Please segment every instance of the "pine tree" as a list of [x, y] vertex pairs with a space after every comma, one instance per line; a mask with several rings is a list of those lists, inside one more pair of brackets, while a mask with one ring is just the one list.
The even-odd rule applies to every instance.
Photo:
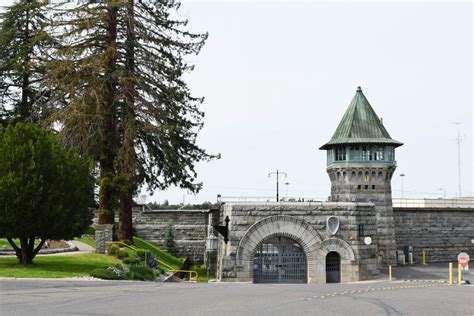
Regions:
[[46, 71], [45, 64], [49, 48], [53, 43], [51, 36], [47, 33], [47, 2], [30, 0], [22, 0], [10, 6], [1, 14], [0, 37], [0, 123], [10, 121], [25, 121], [36, 122], [47, 116], [49, 112], [45, 106], [49, 93], [48, 89], [42, 85]]
[[188, 22], [171, 19], [172, 12], [179, 9], [179, 3], [166, 0], [154, 1], [140, 0], [142, 1], [127, 0], [127, 6], [123, 10], [125, 37], [124, 80], [119, 90], [124, 92], [121, 105], [121, 146], [119, 152], [121, 188], [121, 201], [119, 239], [131, 239], [132, 215], [132, 196], [139, 185], [146, 183], [150, 190], [167, 188], [173, 184], [197, 193], [203, 184], [196, 182], [195, 163], [219, 157], [208, 154], [201, 148], [196, 145], [196, 135], [203, 125], [202, 119], [204, 114], [198, 108], [204, 99], [193, 97], [182, 77], [187, 72], [192, 71], [193, 67], [185, 62], [184, 57], [191, 54], [198, 54], [207, 38], [207, 34], [194, 34], [184, 30]]
[[115, 178], [116, 171], [115, 166], [117, 156], [118, 138], [117, 116], [119, 96], [117, 90], [117, 59], [118, 51], [117, 38], [118, 34], [117, 25], [117, 18], [120, 2], [108, 0], [103, 2], [84, 2], [71, 8], [66, 6], [58, 7], [53, 28], [63, 30], [56, 37], [61, 44], [56, 51], [56, 59], [50, 63], [51, 70], [49, 81], [55, 92], [53, 100], [56, 110], [50, 122], [61, 122], [60, 132], [66, 144], [75, 145], [95, 159], [98, 163], [100, 169], [99, 182], [99, 224], [114, 224], [114, 209], [117, 203], [116, 199]]

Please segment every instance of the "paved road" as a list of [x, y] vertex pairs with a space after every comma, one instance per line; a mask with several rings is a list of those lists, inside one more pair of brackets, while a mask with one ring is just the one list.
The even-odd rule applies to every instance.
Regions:
[[382, 281], [351, 284], [295, 285], [265, 285], [218, 283], [202, 284], [189, 284], [113, 281], [18, 280], [0, 280], [0, 310], [2, 315], [102, 315], [106, 314], [129, 315], [314, 315], [424, 315], [474, 315], [474, 286], [449, 286], [445, 283], [424, 281], [412, 282], [397, 281], [390, 283]]

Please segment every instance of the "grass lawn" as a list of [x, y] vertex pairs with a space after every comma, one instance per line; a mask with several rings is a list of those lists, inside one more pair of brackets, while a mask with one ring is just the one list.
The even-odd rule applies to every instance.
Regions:
[[93, 269], [102, 268], [121, 262], [116, 257], [92, 253], [87, 254], [56, 256], [38, 256], [34, 258], [32, 265], [24, 266], [18, 264], [17, 258], [0, 258], [0, 277], [35, 278], [58, 278], [78, 276], [88, 276]]
[[75, 238], [75, 240], [82, 242], [94, 248], [96, 248], [96, 242], [93, 236], [83, 235], [83, 236], [79, 238]]

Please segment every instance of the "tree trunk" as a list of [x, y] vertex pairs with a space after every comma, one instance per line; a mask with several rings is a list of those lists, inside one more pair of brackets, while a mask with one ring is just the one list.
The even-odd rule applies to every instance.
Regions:
[[[30, 86], [29, 77], [29, 52], [23, 61], [22, 66], [22, 73], [21, 96], [21, 103], [17, 106], [19, 107], [18, 112], [20, 119], [24, 122], [31, 118], [31, 111], [29, 103], [29, 84]], [[29, 9], [27, 9], [26, 12], [24, 35], [24, 41], [28, 43], [29, 41], [29, 21], [30, 23]]]
[[126, 56], [126, 68], [130, 77], [126, 84], [125, 93], [125, 101], [123, 115], [123, 139], [121, 153], [121, 162], [120, 175], [124, 182], [121, 190], [120, 203], [120, 212], [119, 239], [124, 240], [130, 240], [133, 244], [133, 224], [132, 220], [133, 194], [135, 190], [135, 174], [136, 164], [134, 143], [136, 136], [135, 114], [133, 109], [135, 101], [135, 85], [134, 81], [135, 63], [134, 15], [134, 0], [128, 0], [126, 22], [127, 37], [125, 42]]
[[28, 238], [20, 238], [20, 242], [21, 248], [18, 248], [11, 238], [7, 238], [7, 239], [14, 249], [20, 264], [25, 264], [23, 265], [31, 264], [34, 258], [37, 254], [44, 244], [46, 240], [42, 239], [38, 246], [36, 248], [34, 247], [35, 239], [33, 236]]
[[120, 210], [120, 215], [119, 230], [118, 235], [120, 240], [130, 240], [133, 244], [133, 232], [132, 215], [133, 199], [132, 195], [129, 191], [125, 191], [121, 193], [120, 200], [121, 209]]
[[107, 78], [105, 89], [106, 90], [103, 103], [100, 110], [102, 118], [101, 134], [102, 152], [99, 162], [101, 171], [99, 185], [100, 185], [99, 204], [99, 224], [114, 224], [115, 171], [115, 164], [117, 144], [116, 100], [116, 81], [114, 78], [115, 74], [116, 62], [117, 17], [118, 7], [113, 1], [109, 0], [108, 4], [107, 51], [107, 60], [105, 77]]
[[22, 264], [31, 264], [32, 262], [32, 254], [30, 246], [28, 240], [28, 238], [20, 238], [21, 252], [21, 256], [19, 259], [19, 263]]

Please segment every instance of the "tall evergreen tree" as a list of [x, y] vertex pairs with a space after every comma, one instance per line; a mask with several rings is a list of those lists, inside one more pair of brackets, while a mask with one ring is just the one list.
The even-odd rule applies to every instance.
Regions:
[[196, 182], [195, 162], [217, 158], [196, 145], [197, 134], [203, 125], [202, 119], [204, 115], [198, 108], [204, 99], [192, 96], [182, 76], [194, 67], [185, 62], [185, 56], [199, 53], [208, 34], [194, 34], [185, 30], [188, 21], [175, 20], [171, 16], [179, 9], [180, 3], [167, 0], [152, 1], [148, 0], [127, 0], [127, 4], [123, 11], [123, 21], [125, 38], [124, 79], [119, 90], [125, 92], [121, 109], [121, 147], [119, 153], [121, 165], [120, 174], [123, 185], [121, 189], [121, 222], [118, 236], [122, 239], [131, 239], [131, 227], [132, 197], [139, 184], [147, 184], [150, 190], [167, 188], [173, 184], [197, 193], [203, 184]]
[[54, 88], [55, 94], [52, 100], [57, 107], [50, 121], [61, 123], [60, 133], [67, 144], [75, 145], [95, 159], [98, 163], [100, 169], [99, 182], [99, 224], [114, 224], [114, 210], [116, 206], [115, 181], [118, 141], [117, 116], [119, 98], [117, 94], [117, 18], [120, 2], [109, 0], [102, 2], [84, 2], [72, 7], [68, 5], [58, 7], [53, 28], [61, 30], [56, 39], [61, 43], [56, 52], [57, 57], [50, 65], [52, 70], [48, 81]]
[[45, 106], [49, 93], [48, 89], [42, 84], [46, 70], [45, 61], [48, 55], [48, 49], [52, 43], [51, 37], [46, 30], [47, 26], [47, 5], [45, 1], [22, 0], [5, 8], [5, 11], [0, 15], [0, 33], [0, 124], [11, 120], [18, 121], [37, 121], [50, 114]]

